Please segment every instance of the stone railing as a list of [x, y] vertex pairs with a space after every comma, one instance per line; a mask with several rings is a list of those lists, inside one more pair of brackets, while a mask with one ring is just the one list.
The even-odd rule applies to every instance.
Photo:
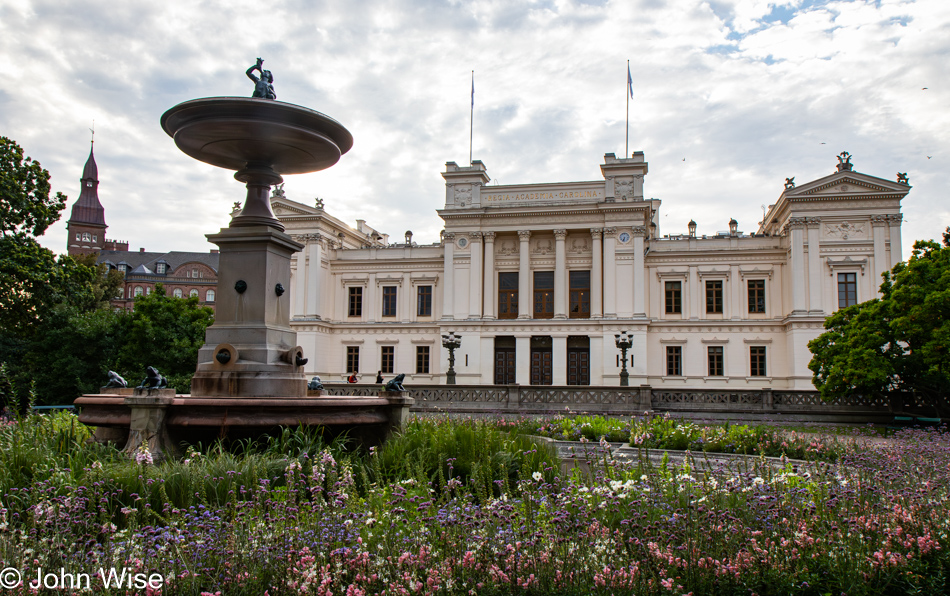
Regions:
[[[824, 401], [817, 391], [795, 391], [764, 389], [736, 390], [655, 389], [649, 386], [628, 387], [602, 386], [442, 385], [411, 385], [406, 388], [415, 401], [413, 412], [439, 412], [521, 414], [533, 414], [569, 411], [621, 415], [637, 415], [648, 411], [656, 413], [671, 412], [689, 416], [768, 415], [795, 415], [839, 421], [882, 421], [892, 419], [893, 412], [916, 407], [907, 403], [901, 407], [887, 398], [856, 396]], [[325, 395], [375, 395], [380, 386], [373, 384], [330, 384], [324, 390]]]

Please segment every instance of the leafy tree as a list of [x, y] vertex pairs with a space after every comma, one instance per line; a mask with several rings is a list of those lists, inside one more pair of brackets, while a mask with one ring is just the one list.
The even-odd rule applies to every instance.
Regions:
[[815, 385], [826, 398], [851, 394], [884, 395], [894, 391], [915, 393], [940, 411], [947, 407], [947, 396], [950, 392], [950, 227], [948, 227], [943, 246], [934, 241], [916, 241], [910, 260], [895, 265], [892, 271], [883, 275], [881, 297], [836, 312], [825, 321], [825, 333], [808, 344], [813, 356], [809, 365]]
[[28, 157], [24, 158], [23, 149], [14, 141], [5, 137], [0, 137], [0, 234], [7, 236], [13, 234], [24, 233], [34, 236], [41, 236], [51, 224], [59, 219], [59, 214], [66, 204], [66, 196], [59, 192], [51, 199], [50, 192], [49, 173], [37, 162]]
[[196, 368], [198, 350], [204, 343], [206, 329], [213, 321], [213, 310], [199, 305], [198, 297], [186, 298], [167, 297], [163, 285], [158, 283], [153, 293], [136, 297], [133, 311], [127, 321], [123, 344], [120, 349], [117, 366], [130, 382], [143, 379], [146, 366], [154, 366], [176, 384], [179, 391], [187, 391]]

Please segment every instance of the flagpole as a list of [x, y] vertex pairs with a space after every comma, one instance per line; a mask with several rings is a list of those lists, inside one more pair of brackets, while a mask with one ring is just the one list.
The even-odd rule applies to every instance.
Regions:
[[474, 70], [472, 70], [471, 102], [470, 121], [470, 166], [473, 160], [472, 150], [473, 130], [473, 123], [474, 101]]
[[[624, 157], [625, 159], [629, 157], [629, 106], [630, 93], [625, 90], [626, 102], [626, 114], [625, 137], [625, 152]], [[630, 84], [630, 70], [629, 60], [627, 60], [628, 72], [628, 89]]]

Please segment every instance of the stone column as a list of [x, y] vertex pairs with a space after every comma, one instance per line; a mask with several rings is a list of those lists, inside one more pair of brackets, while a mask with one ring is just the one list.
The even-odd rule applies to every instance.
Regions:
[[616, 228], [612, 227], [603, 228], [604, 245], [604, 318], [616, 318], [616, 259], [615, 255], [616, 235]]
[[520, 385], [530, 385], [530, 336], [516, 336], [516, 373], [515, 382]]
[[646, 293], [645, 279], [644, 239], [646, 234], [646, 226], [634, 226], [632, 230], [634, 257], [633, 282], [633, 295], [634, 317], [645, 317], [645, 291]]
[[[376, 274], [371, 272], [368, 279], [367, 290], [363, 307], [363, 321], [373, 323], [381, 316], [381, 303], [378, 303], [376, 298], [378, 291], [378, 287]], [[361, 365], [362, 363], [362, 355], [361, 357]]]
[[484, 246], [484, 274], [483, 278], [484, 288], [483, 311], [483, 319], [494, 319], [496, 310], [497, 299], [495, 287], [496, 274], [494, 268], [494, 244], [495, 232], [483, 232]]
[[[305, 301], [307, 286], [306, 281], [307, 277], [305, 252], [302, 250], [294, 254], [295, 271], [294, 275], [293, 294], [293, 310], [291, 314], [292, 317], [300, 317], [305, 315], [306, 311], [306, 301]], [[307, 236], [291, 236], [296, 242], [307, 243]]]
[[552, 384], [556, 386], [562, 386], [567, 384], [567, 337], [552, 336]]
[[889, 233], [890, 239], [890, 269], [903, 260], [902, 255], [901, 226], [903, 215], [901, 214], [888, 215], [890, 227]]
[[554, 282], [554, 319], [567, 319], [567, 277], [566, 254], [566, 239], [567, 231], [564, 229], [557, 229], [553, 231], [555, 238], [555, 259]]
[[808, 262], [809, 278], [809, 311], [818, 313], [824, 312], [821, 289], [822, 285], [822, 270], [820, 256], [820, 231], [821, 217], [808, 217], [806, 220], [809, 250]]
[[518, 232], [520, 241], [519, 264], [519, 319], [532, 319], [532, 300], [530, 294], [530, 263], [529, 242], [532, 231], [522, 230]]
[[470, 278], [469, 313], [468, 318], [473, 319], [477, 319], [481, 317], [482, 313], [481, 307], [482, 287], [482, 233], [478, 231], [469, 232], [471, 258], [470, 263]]
[[802, 313], [806, 311], [805, 278], [804, 243], [804, 233], [805, 217], [790, 217], [786, 225], [791, 237], [791, 272], [792, 300], [792, 313]]
[[442, 319], [452, 320], [454, 317], [454, 250], [455, 234], [451, 232], [446, 232], [443, 237], [444, 255], [444, 267], [442, 296], [443, 300], [442, 313]]
[[309, 257], [308, 274], [306, 280], [306, 303], [307, 305], [306, 312], [308, 316], [319, 318], [322, 311], [322, 302], [321, 298], [324, 285], [322, 262], [322, 251], [323, 239], [321, 233], [313, 234], [308, 237], [309, 245]]
[[602, 238], [603, 230], [600, 228], [592, 228], [590, 231], [592, 239], [592, 259], [591, 282], [591, 318], [599, 318], [603, 316], [603, 270], [602, 247]]
[[889, 261], [886, 254], [885, 237], [888, 216], [884, 215], [872, 215], [870, 219], [873, 233], [873, 253], [874, 261], [872, 286], [876, 295], [879, 295], [879, 289], [881, 281], [881, 275], [884, 271], [889, 269]]

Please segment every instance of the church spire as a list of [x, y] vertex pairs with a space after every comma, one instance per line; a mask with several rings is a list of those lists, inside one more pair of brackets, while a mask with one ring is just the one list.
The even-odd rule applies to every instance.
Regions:
[[81, 180], [81, 194], [72, 207], [71, 216], [68, 223], [87, 224], [105, 227], [104, 210], [98, 198], [98, 170], [94, 155], [93, 145], [91, 142], [90, 153], [84, 168]]

